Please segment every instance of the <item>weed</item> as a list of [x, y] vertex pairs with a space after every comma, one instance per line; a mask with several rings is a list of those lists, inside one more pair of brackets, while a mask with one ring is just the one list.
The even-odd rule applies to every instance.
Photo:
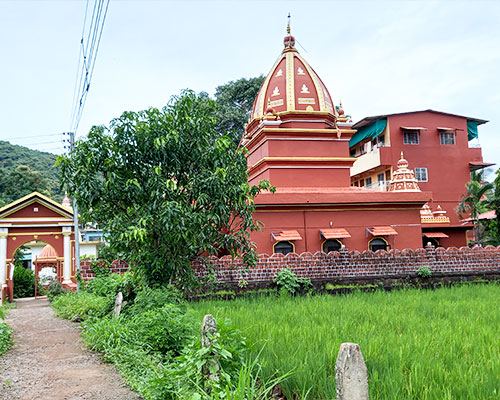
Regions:
[[273, 281], [277, 285], [280, 296], [285, 296], [283, 290], [287, 290], [288, 294], [293, 295], [297, 294], [301, 290], [306, 289], [312, 286], [310, 279], [306, 278], [299, 277], [289, 268], [283, 268], [277, 274]]
[[427, 278], [431, 276], [432, 274], [432, 272], [429, 266], [425, 265], [423, 266], [419, 266], [416, 271], [417, 276], [418, 276], [421, 278]]

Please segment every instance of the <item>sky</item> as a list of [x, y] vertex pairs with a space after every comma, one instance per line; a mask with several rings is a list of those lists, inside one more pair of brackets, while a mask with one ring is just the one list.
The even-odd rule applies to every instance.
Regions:
[[[87, 99], [76, 135], [83, 138], [93, 125], [107, 124], [124, 111], [164, 106], [172, 96], [187, 88], [213, 95], [217, 86], [239, 78], [266, 75], [281, 52], [286, 31], [287, 15], [291, 12], [291, 28], [299, 51], [323, 80], [336, 104], [341, 100], [345, 111], [355, 122], [367, 116], [430, 109], [488, 120], [487, 124], [479, 126], [479, 141], [483, 150], [483, 159], [500, 167], [500, 54], [500, 2], [493, 1], [146, 1], [111, 0], [109, 6]], [[0, 0], [0, 139], [40, 150], [56, 153], [64, 152], [61, 133], [71, 130], [71, 117], [86, 5], [86, 1], [73, 0], [45, 1]], [[90, 10], [95, 0], [89, 0]]]

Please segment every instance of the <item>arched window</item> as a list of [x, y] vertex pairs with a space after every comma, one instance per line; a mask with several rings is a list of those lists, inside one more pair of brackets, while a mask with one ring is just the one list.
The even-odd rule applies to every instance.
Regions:
[[285, 255], [289, 253], [295, 252], [294, 251], [294, 247], [292, 243], [288, 241], [280, 241], [276, 243], [275, 243], [273, 247], [274, 254], [275, 253], [277, 253]]
[[373, 238], [369, 243], [369, 249], [372, 251], [383, 250], [387, 250], [388, 248], [388, 243], [382, 238]]
[[328, 239], [323, 242], [323, 246], [322, 247], [324, 252], [326, 253], [334, 251], [338, 251], [342, 248], [342, 244], [339, 240], [333, 239]]

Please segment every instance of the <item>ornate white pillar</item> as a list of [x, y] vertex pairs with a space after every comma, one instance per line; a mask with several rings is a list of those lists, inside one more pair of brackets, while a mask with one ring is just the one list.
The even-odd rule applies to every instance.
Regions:
[[72, 283], [71, 278], [71, 239], [72, 229], [70, 226], [62, 227], [62, 233], [64, 237], [64, 249], [63, 272], [63, 284], [68, 284]]
[[7, 242], [8, 228], [0, 228], [0, 290], [6, 286], [6, 272], [7, 246]]

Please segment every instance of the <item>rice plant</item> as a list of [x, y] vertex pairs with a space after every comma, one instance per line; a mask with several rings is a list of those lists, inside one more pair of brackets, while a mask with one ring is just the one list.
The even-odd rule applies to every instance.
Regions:
[[266, 297], [239, 299], [232, 301], [208, 301], [190, 305], [201, 316], [211, 312], [217, 319], [230, 318], [254, 345], [255, 354], [262, 350], [259, 358], [263, 369], [263, 376], [270, 378], [279, 374], [294, 372], [281, 386], [288, 398], [308, 393], [307, 399], [335, 399], [335, 363], [340, 344], [344, 342], [354, 342], [360, 345], [368, 367], [371, 399], [417, 399], [421, 400], [472, 399], [500, 399], [500, 315], [498, 308], [500, 297], [500, 286], [496, 284], [460, 286], [429, 291], [412, 289], [391, 292], [357, 293], [341, 296], [292, 297], [288, 298]]

